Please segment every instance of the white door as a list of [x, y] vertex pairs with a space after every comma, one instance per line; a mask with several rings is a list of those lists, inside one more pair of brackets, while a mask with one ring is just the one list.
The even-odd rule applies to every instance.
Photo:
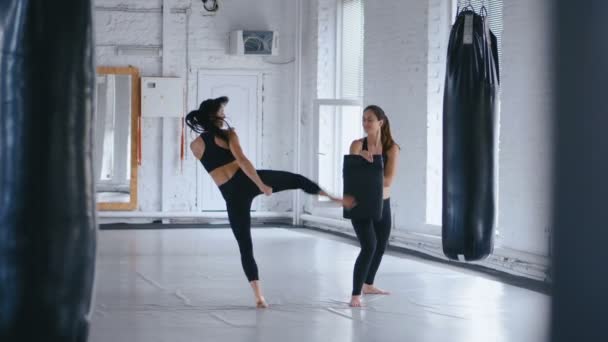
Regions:
[[[210, 98], [225, 96], [229, 97], [229, 103], [224, 107], [228, 123], [235, 128], [239, 136], [240, 143], [246, 156], [257, 166], [258, 144], [257, 138], [261, 100], [261, 75], [256, 72], [218, 71], [200, 70], [198, 77], [198, 103]], [[222, 211], [226, 210], [225, 202], [218, 188], [199, 162], [199, 171], [200, 179], [198, 188], [199, 208], [203, 211]]]

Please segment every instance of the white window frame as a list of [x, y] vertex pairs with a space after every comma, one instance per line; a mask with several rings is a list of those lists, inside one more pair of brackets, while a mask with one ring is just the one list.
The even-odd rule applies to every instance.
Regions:
[[[361, 100], [355, 99], [316, 99], [314, 102], [314, 122], [316, 123], [313, 136], [314, 144], [313, 154], [314, 152], [313, 164], [315, 179], [320, 179], [319, 166], [319, 160], [320, 116], [320, 110], [322, 106], [332, 106], [336, 107], [341, 106], [345, 106], [362, 107], [363, 104]], [[336, 207], [333, 203], [322, 200], [317, 196], [315, 196], [313, 202], [314, 207]], [[338, 116], [334, 116], [334, 123], [336, 123], [337, 130], [335, 136], [336, 138], [342, 135], [341, 125], [337, 125]], [[336, 172], [334, 182], [338, 182], [342, 175], [341, 172]], [[334, 140], [334, 146], [338, 145], [336, 140]], [[334, 149], [333, 154], [337, 153]], [[343, 194], [335, 194], [339, 196]], [[343, 154], [347, 154], [347, 151]]]
[[[320, 180], [319, 161], [320, 118], [321, 106], [346, 107], [363, 107], [363, 93], [360, 98], [342, 98], [342, 48], [343, 0], [334, 0], [336, 8], [335, 51], [335, 65], [333, 98], [318, 98], [313, 101], [313, 119], [315, 123], [313, 137], [313, 172], [315, 179]], [[312, 209], [324, 216], [342, 217], [342, 207], [337, 208], [335, 204], [329, 201], [324, 200], [318, 196], [312, 198]], [[333, 146], [338, 146], [338, 140], [342, 135], [342, 128], [338, 121], [341, 115], [334, 116], [334, 127], [336, 127]], [[334, 176], [334, 184], [340, 183], [342, 177], [342, 171], [338, 169]], [[337, 152], [334, 148], [333, 154], [337, 156]], [[348, 153], [348, 151], [344, 151], [340, 156]], [[341, 196], [343, 194], [333, 194]]]

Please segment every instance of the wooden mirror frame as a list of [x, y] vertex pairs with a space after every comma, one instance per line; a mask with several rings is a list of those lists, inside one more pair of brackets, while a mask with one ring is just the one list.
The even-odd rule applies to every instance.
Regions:
[[133, 66], [121, 67], [100, 66], [96, 68], [97, 75], [106, 75], [110, 74], [117, 75], [131, 75], [131, 151], [130, 200], [129, 202], [97, 202], [97, 209], [101, 211], [129, 211], [137, 209], [138, 191], [138, 181], [139, 147], [139, 128], [141, 113], [141, 83], [139, 70]]

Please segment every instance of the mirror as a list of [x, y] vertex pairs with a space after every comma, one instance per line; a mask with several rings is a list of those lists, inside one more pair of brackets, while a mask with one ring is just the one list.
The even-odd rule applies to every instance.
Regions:
[[96, 112], [94, 126], [94, 142], [93, 161], [97, 206], [98, 210], [134, 210], [137, 206], [138, 129], [140, 113], [140, 79], [138, 69], [133, 67], [98, 67], [96, 81]]

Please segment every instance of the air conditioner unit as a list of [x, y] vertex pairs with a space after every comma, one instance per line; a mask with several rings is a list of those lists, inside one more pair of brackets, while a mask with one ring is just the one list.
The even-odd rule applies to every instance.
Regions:
[[230, 54], [237, 55], [260, 55], [277, 56], [279, 48], [278, 43], [278, 32], [274, 31], [239, 30], [231, 32], [229, 41], [230, 45]]

